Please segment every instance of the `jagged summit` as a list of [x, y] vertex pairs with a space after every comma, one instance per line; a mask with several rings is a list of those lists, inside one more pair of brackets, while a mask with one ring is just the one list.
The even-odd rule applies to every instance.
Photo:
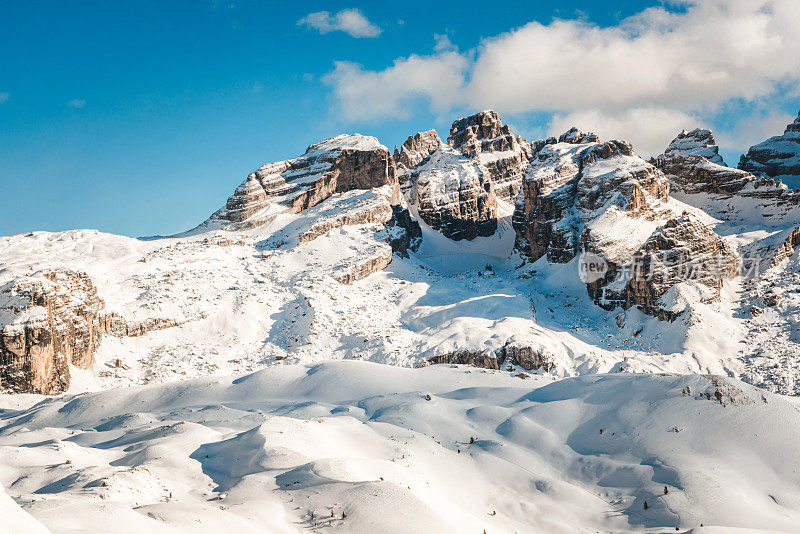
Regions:
[[443, 143], [435, 129], [431, 129], [425, 132], [420, 132], [408, 137], [406, 141], [401, 146], [399, 151], [395, 148], [394, 157], [397, 165], [405, 169], [409, 169], [418, 165], [432, 153], [441, 147]]
[[558, 137], [558, 142], [562, 143], [583, 144], [583, 143], [598, 142], [599, 140], [598, 136], [591, 132], [583, 132], [576, 127], [572, 127], [566, 132], [562, 134]]
[[[636, 155], [631, 144], [624, 141], [595, 142], [598, 137], [572, 129], [556, 143], [545, 144], [531, 161], [514, 218], [518, 249], [535, 261], [543, 257], [552, 263], [568, 263], [577, 257], [594, 258], [590, 267], [603, 267], [599, 276], [584, 278], [588, 292], [599, 305], [608, 309], [637, 307], [648, 314], [671, 320], [685, 310], [663, 299], [673, 287], [690, 282], [690, 273], [680, 269], [681, 261], [675, 251], [689, 251], [710, 274], [703, 280], [692, 280], [691, 285], [702, 284], [704, 291], [719, 292], [723, 280], [732, 276], [737, 263], [735, 254], [716, 233], [695, 216], [684, 214], [684, 207], [669, 198], [669, 181], [658, 168]], [[652, 262], [670, 267], [656, 276], [650, 275]]]
[[304, 154], [309, 157], [316, 152], [332, 152], [348, 150], [349, 149], [361, 151], [387, 150], [376, 137], [363, 135], [358, 133], [353, 134], [343, 134], [309, 145]]
[[[346, 134], [312, 144], [301, 156], [263, 165], [247, 177], [222, 208], [196, 230], [167, 239], [135, 240], [95, 233], [33, 234], [0, 240], [6, 259], [0, 268], [0, 325], [3, 329], [0, 382], [17, 391], [59, 392], [66, 387], [70, 366], [92, 365], [92, 353], [106, 367], [122, 348], [145, 346], [152, 351], [132, 364], [141, 374], [130, 379], [146, 382], [149, 376], [172, 376], [170, 357], [193, 362], [188, 375], [201, 376], [207, 362], [194, 361], [194, 345], [232, 361], [228, 371], [244, 371], [260, 362], [355, 357], [413, 366], [427, 362], [474, 363], [494, 368], [509, 365], [575, 374], [585, 368], [611, 370], [624, 344], [638, 346], [633, 357], [645, 369], [659, 368], [648, 351], [675, 354], [680, 365], [696, 365], [678, 354], [684, 345], [701, 354], [703, 369], [725, 370], [716, 343], [711, 351], [690, 343], [694, 331], [710, 324], [703, 318], [729, 312], [738, 298], [721, 290], [748, 252], [757, 252], [775, 272], [800, 243], [798, 197], [777, 181], [721, 165], [711, 131], [700, 129], [680, 133], [660, 157], [648, 163], [624, 140], [601, 141], [595, 134], [573, 128], [556, 137], [530, 142], [514, 134], [492, 110], [455, 120], [445, 143], [433, 129], [411, 135], [393, 154], [374, 137]], [[41, 287], [74, 294], [76, 298], [29, 299], [23, 294], [35, 273], [86, 273], [42, 282]], [[603, 308], [614, 312], [611, 329], [587, 351], [587, 336], [570, 333], [576, 321], [589, 321], [586, 331], [609, 328]], [[673, 322], [668, 345], [641, 312]], [[72, 278], [95, 289], [104, 307], [76, 305], [87, 301]], [[586, 279], [580, 268], [588, 254], [604, 263], [604, 271]], [[651, 325], [647, 339], [635, 340], [637, 323]], [[754, 377], [777, 372], [759, 365], [749, 370]], [[739, 346], [725, 352], [726, 366], [737, 357]], [[546, 314], [560, 333], [540, 321]], [[339, 287], [357, 283], [362, 290]]]
[[796, 119], [786, 127], [783, 135], [772, 137], [763, 142], [749, 148], [747, 154], [741, 156], [738, 167], [752, 173], [757, 173], [791, 182], [791, 186], [796, 187], [800, 185], [797, 181], [800, 176], [800, 113]]
[[252, 227], [267, 222], [280, 213], [295, 213], [317, 204], [334, 193], [355, 189], [367, 189], [388, 185], [396, 185], [395, 165], [390, 153], [375, 137], [353, 134], [338, 136], [310, 145], [302, 156], [263, 165], [248, 176], [227, 201], [225, 207], [214, 213], [204, 225], [235, 225], [239, 227]]
[[450, 134], [447, 140], [448, 145], [459, 150], [468, 157], [474, 157], [483, 152], [497, 152], [509, 150], [513, 150], [516, 140], [507, 125], [503, 124], [497, 112], [490, 110], [486, 110], [454, 121], [450, 129]]
[[[732, 195], [775, 201], [780, 200], [781, 207], [785, 208], [798, 204], [798, 197], [788, 187], [779, 181], [754, 174], [747, 171], [725, 166], [710, 130], [704, 129], [696, 129], [690, 132], [685, 130], [672, 141], [663, 154], [652, 160], [665, 174], [669, 179], [674, 192], [693, 195], [700, 194], [721, 195], [728, 198]], [[784, 211], [776, 204], [777, 213], [786, 215]]]
[[708, 129], [698, 128], [691, 131], [684, 130], [675, 138], [671, 142], [663, 154], [667, 157], [686, 157], [695, 156], [702, 157], [714, 164], [725, 165], [723, 158], [719, 153], [719, 149], [714, 138], [712, 131]]

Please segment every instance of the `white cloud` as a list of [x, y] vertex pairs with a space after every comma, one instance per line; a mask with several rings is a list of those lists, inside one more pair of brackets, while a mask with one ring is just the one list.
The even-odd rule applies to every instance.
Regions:
[[10, 94], [6, 92], [0, 92], [0, 104], [2, 104], [6, 102], [10, 98]]
[[458, 49], [451, 41], [447, 34], [434, 34], [434, 43], [435, 41], [434, 51], [437, 53], [448, 51], [457, 51]]
[[[566, 124], [567, 119], [597, 119], [599, 124], [583, 126], [617, 132], [614, 136], [631, 139], [643, 153], [655, 148], [669, 129], [691, 118], [710, 116], [724, 103], [738, 98], [749, 102], [778, 94], [778, 88], [800, 83], [800, 0], [675, 0], [683, 9], [650, 8], [611, 27], [600, 27], [581, 20], [556, 20], [546, 26], [535, 21], [484, 41], [476, 50], [460, 54], [439, 37], [435, 55], [395, 59], [394, 64], [383, 71], [370, 71], [341, 62], [329, 79], [348, 119], [357, 119], [401, 116], [409, 93], [423, 95], [437, 112], [448, 107], [493, 108], [502, 113], [547, 112], [556, 114], [553, 124]], [[399, 70], [414, 82], [399, 79], [400, 88], [380, 83], [395, 79]], [[645, 137], [645, 131], [664, 132]], [[351, 112], [357, 103], [358, 113]]]
[[698, 0], [687, 4], [686, 13], [672, 13], [660, 8], [649, 9], [615, 27], [603, 28], [576, 21], [556, 21], [546, 26], [534, 22], [483, 43], [472, 73], [469, 98], [477, 104], [492, 99], [496, 106], [512, 111], [579, 108], [601, 104], [606, 107], [635, 106], [654, 104], [696, 109], [732, 98], [757, 98], [771, 93], [777, 83], [786, 79], [800, 80], [800, 41], [795, 37], [800, 31], [800, 3], [795, 0]]
[[335, 31], [342, 31], [356, 38], [369, 37], [376, 37], [383, 31], [377, 26], [368, 20], [358, 9], [352, 8], [342, 10], [334, 14], [327, 11], [314, 12], [307, 15], [297, 22], [298, 25], [305, 25], [318, 31], [323, 34]]
[[[776, 135], [782, 135], [787, 125], [792, 123], [796, 116], [791, 114], [778, 112], [769, 114], [743, 117], [732, 128], [715, 133], [718, 144], [740, 152], [746, 152], [749, 147]], [[729, 162], [734, 164], [737, 162]]]
[[84, 99], [73, 99], [67, 103], [68, 106], [72, 108], [82, 108], [86, 105], [84, 104], [86, 103]]
[[432, 110], [441, 111], [449, 109], [453, 100], [453, 96], [461, 93], [463, 89], [464, 75], [468, 62], [462, 55], [452, 51], [430, 56], [419, 56], [415, 55], [395, 61], [394, 65], [380, 72], [364, 70], [362, 66], [351, 62], [336, 62], [334, 71], [325, 77], [325, 81], [332, 85], [342, 113], [349, 120], [366, 120], [382, 117], [402, 118], [408, 116], [410, 104], [417, 98], [426, 98]]
[[696, 116], [674, 109], [654, 107], [639, 107], [614, 112], [592, 111], [576, 111], [566, 114], [555, 114], [549, 126], [549, 135], [557, 135], [575, 126], [582, 130], [595, 132], [601, 140], [618, 139], [631, 140], [637, 153], [645, 157], [655, 156], [663, 152], [670, 142], [684, 129], [690, 130], [704, 125], [702, 120]]

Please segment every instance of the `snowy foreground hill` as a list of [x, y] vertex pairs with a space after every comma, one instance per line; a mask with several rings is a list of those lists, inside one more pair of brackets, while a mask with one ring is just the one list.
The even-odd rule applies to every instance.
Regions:
[[793, 533], [800, 522], [800, 450], [800, 413], [790, 401], [733, 380], [695, 375], [631, 374], [593, 375], [557, 380], [540, 376], [524, 379], [505, 372], [465, 367], [435, 366], [413, 369], [354, 361], [272, 367], [241, 378], [210, 378], [49, 399], [28, 408], [4, 410], [0, 451], [0, 478], [13, 498], [0, 501], [3, 518], [11, 517], [20, 532], [241, 532], [343, 532], [430, 533], [533, 532], [726, 531], [712, 525]]
[[559, 137], [531, 142], [513, 134], [494, 112], [486, 111], [455, 121], [445, 142], [433, 130], [416, 134], [392, 152], [370, 136], [344, 135], [311, 145], [301, 156], [264, 165], [249, 175], [220, 209], [194, 229], [175, 236], [137, 239], [85, 230], [0, 236], [0, 532], [373, 532], [797, 532], [800, 521], [799, 439], [800, 329], [800, 195], [778, 180], [798, 174], [791, 153], [800, 118], [784, 134], [755, 147], [736, 169], [726, 166], [709, 130], [682, 131], [657, 159], [644, 160], [627, 141], [605, 141], [574, 128]]

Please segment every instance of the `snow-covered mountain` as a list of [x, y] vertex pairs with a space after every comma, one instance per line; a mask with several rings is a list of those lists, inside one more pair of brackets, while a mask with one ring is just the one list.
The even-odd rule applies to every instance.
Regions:
[[0, 387], [8, 393], [0, 396], [0, 483], [14, 499], [0, 499], [0, 508], [31, 530], [78, 531], [105, 514], [136, 530], [193, 531], [229, 528], [282, 532], [334, 527], [351, 532], [546, 532], [697, 528], [707, 525], [792, 531], [800, 512], [793, 444], [799, 431], [793, 399], [751, 387], [794, 397], [800, 390], [800, 196], [761, 168], [727, 168], [709, 130], [681, 131], [662, 155], [647, 162], [625, 140], [605, 140], [573, 128], [557, 138], [529, 141], [514, 134], [495, 112], [488, 110], [455, 121], [445, 141], [433, 130], [412, 135], [392, 152], [373, 137], [346, 134], [313, 144], [299, 157], [263, 165], [245, 178], [222, 207], [195, 228], [174, 236], [136, 239], [87, 230], [0, 236]]
[[740, 159], [739, 168], [750, 172], [761, 173], [767, 176], [782, 180], [794, 187], [800, 186], [798, 179], [800, 175], [800, 113], [793, 123], [787, 126], [783, 135], [772, 137], [763, 142], [753, 146]]

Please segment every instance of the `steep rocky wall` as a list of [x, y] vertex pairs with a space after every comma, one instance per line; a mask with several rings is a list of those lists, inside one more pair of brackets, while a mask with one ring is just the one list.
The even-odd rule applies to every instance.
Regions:
[[90, 279], [85, 273], [73, 271], [54, 271], [19, 279], [4, 285], [0, 294], [3, 321], [0, 339], [0, 387], [15, 392], [49, 394], [59, 394], [69, 387], [69, 363], [81, 368], [89, 368], [93, 362], [94, 353], [101, 340], [101, 331], [98, 327], [98, 317], [103, 305]]
[[476, 237], [493, 235], [497, 228], [497, 206], [493, 180], [479, 164], [449, 150], [435, 152], [418, 170], [413, 190], [419, 216], [431, 227], [453, 240], [472, 239]]
[[567, 263], [580, 254], [579, 266], [600, 270], [577, 272], [586, 284], [589, 295], [601, 306], [607, 309], [636, 306], [646, 313], [664, 319], [675, 319], [675, 306], [665, 304], [662, 297], [677, 284], [685, 283], [705, 285], [718, 295], [723, 280], [732, 277], [738, 269], [738, 257], [722, 238], [698, 220], [687, 214], [676, 213], [669, 200], [670, 182], [659, 169], [637, 156], [629, 143], [623, 141], [597, 142], [596, 136], [572, 130], [555, 141], [545, 142], [532, 160], [524, 185], [522, 202], [518, 204], [514, 219], [518, 249], [535, 261], [544, 256], [552, 263]]
[[395, 204], [401, 202], [398, 186], [395, 161], [389, 151], [374, 138], [356, 134], [340, 136], [309, 146], [304, 155], [296, 158], [264, 165], [249, 175], [227, 201], [225, 207], [214, 213], [204, 225], [217, 224], [227, 225], [232, 230], [251, 228], [266, 223], [280, 213], [297, 213], [316, 205], [334, 194], [356, 189], [367, 189], [389, 185], [397, 189], [392, 200]]
[[503, 124], [498, 114], [490, 109], [476, 114], [453, 121], [447, 143], [466, 157], [476, 160], [485, 168], [494, 184], [497, 198], [513, 203], [522, 185], [522, 178], [532, 152], [530, 144], [512, 133], [508, 125]]

